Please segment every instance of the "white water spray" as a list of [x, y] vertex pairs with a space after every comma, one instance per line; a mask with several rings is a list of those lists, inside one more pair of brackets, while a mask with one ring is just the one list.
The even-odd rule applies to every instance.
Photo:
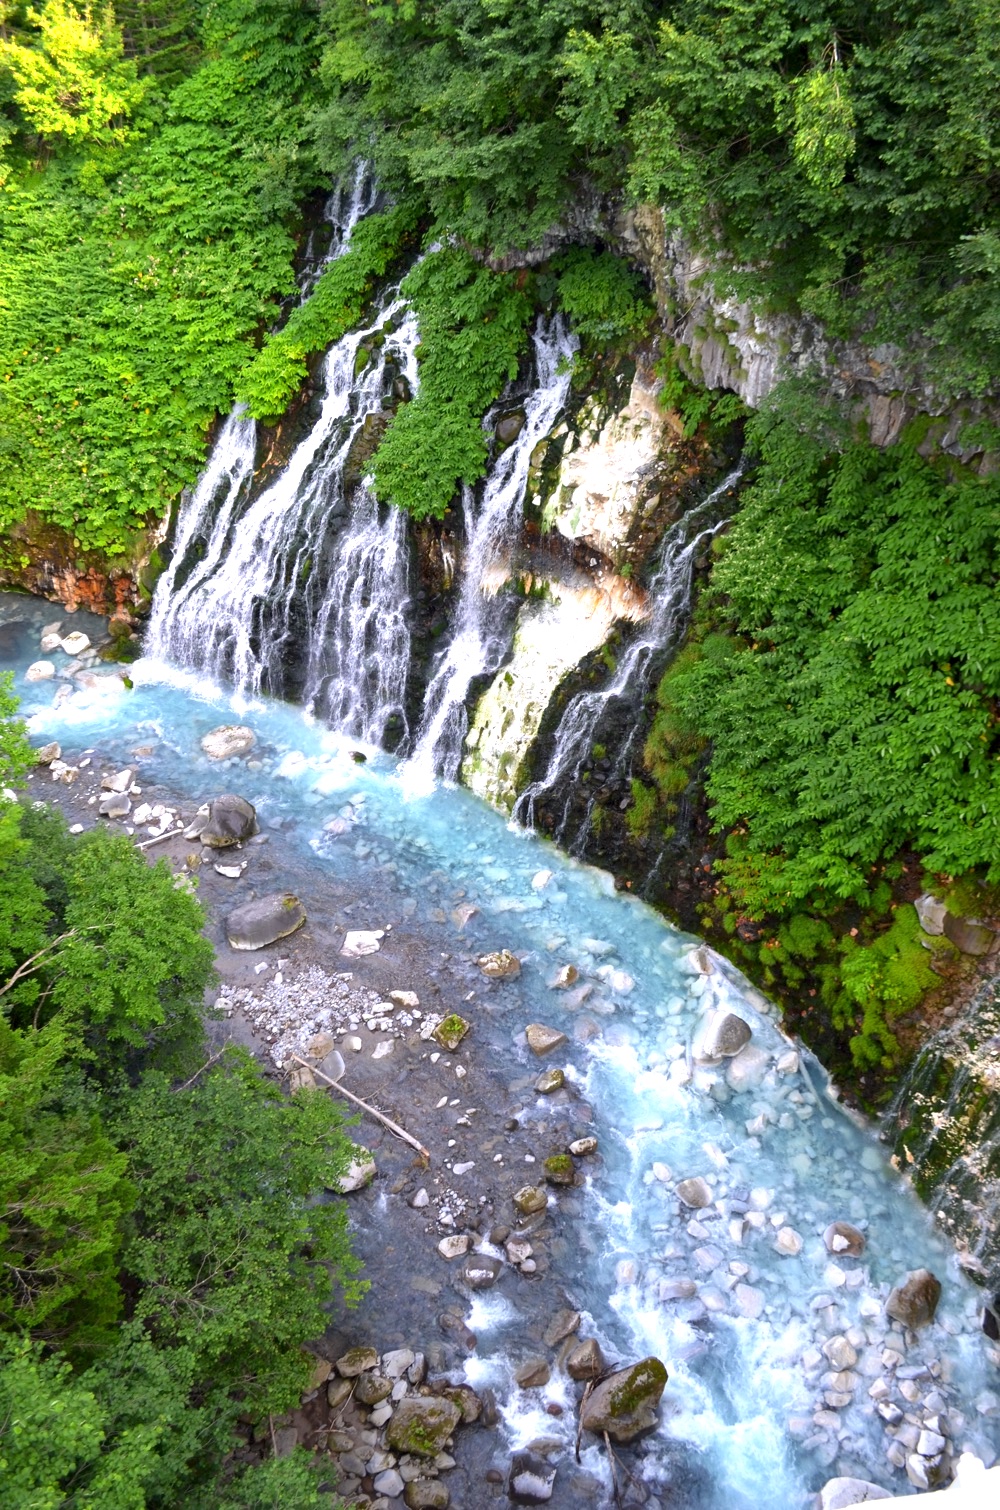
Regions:
[[505, 572], [519, 533], [531, 456], [539, 442], [550, 432], [566, 399], [570, 381], [570, 361], [578, 343], [558, 316], [550, 321], [540, 320], [534, 335], [536, 386], [525, 406], [525, 422], [515, 441], [499, 457], [488, 478], [478, 508], [471, 488], [462, 492], [467, 545], [452, 636], [434, 672], [427, 691], [420, 729], [407, 771], [407, 785], [415, 790], [428, 790], [437, 777], [452, 782], [457, 779], [468, 722], [466, 700], [473, 681], [496, 672], [509, 648], [509, 618], [492, 587]]
[[[585, 764], [589, 761], [602, 720], [615, 702], [638, 711], [649, 689], [653, 671], [676, 642], [689, 610], [694, 564], [701, 548], [716, 533], [728, 517], [723, 504], [742, 474], [742, 463], [705, 498], [672, 526], [665, 538], [657, 568], [649, 588], [650, 615], [620, 656], [614, 673], [603, 687], [577, 694], [565, 710], [555, 735], [554, 747], [544, 774], [523, 791], [512, 813], [515, 820], [532, 828], [539, 800], [565, 794], [563, 811], [554, 836], [566, 843], [573, 796]], [[615, 770], [626, 769], [639, 721], [632, 719], [632, 734], [618, 747]], [[579, 831], [588, 832], [592, 801]]]

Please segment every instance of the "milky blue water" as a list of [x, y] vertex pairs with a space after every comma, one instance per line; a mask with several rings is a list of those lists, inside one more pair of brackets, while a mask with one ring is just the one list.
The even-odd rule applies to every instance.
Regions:
[[[281, 842], [359, 881], [379, 865], [424, 909], [433, 904], [428, 876], [463, 890], [499, 942], [523, 955], [523, 971], [505, 1018], [502, 993], [491, 999], [489, 1035], [509, 1045], [512, 1068], [531, 1069], [519, 1032], [533, 1018], [564, 1028], [571, 1037], [567, 1071], [593, 1106], [603, 1159], [584, 1194], [553, 1195], [553, 1212], [566, 1202], [564, 1284], [586, 1297], [585, 1331], [600, 1338], [610, 1359], [657, 1353], [670, 1371], [661, 1424], [642, 1461], [651, 1486], [674, 1484], [661, 1503], [729, 1510], [807, 1506], [810, 1494], [836, 1472], [859, 1472], [905, 1494], [908, 1480], [886, 1459], [887, 1437], [869, 1391], [885, 1373], [889, 1349], [889, 1399], [900, 1400], [898, 1367], [929, 1371], [911, 1387], [910, 1414], [947, 1416], [954, 1442], [993, 1462], [1000, 1444], [996, 1367], [979, 1327], [979, 1295], [876, 1140], [831, 1098], [821, 1069], [782, 1038], [771, 1006], [720, 959], [693, 953], [695, 943], [599, 874], [516, 829], [462, 789], [411, 797], [391, 759], [372, 750], [359, 766], [349, 744], [287, 706], [263, 703], [234, 710], [259, 736], [250, 764], [234, 762], [224, 783], [255, 802], [263, 826], [296, 820]], [[200, 754], [200, 737], [235, 714], [225, 695], [152, 663], [127, 668], [135, 687], [126, 689], [117, 670], [99, 667], [75, 683], [71, 658], [55, 651], [56, 678], [25, 685], [22, 672], [38, 655], [38, 629], [49, 619], [96, 632], [95, 622], [8, 594], [0, 598], [0, 662], [15, 669], [23, 712], [36, 745], [55, 738], [76, 754], [94, 744], [123, 762], [139, 741], [155, 743], [155, 780], [197, 802], [219, 786], [219, 767]], [[569, 1451], [576, 1422], [543, 1414], [546, 1401], [571, 1402], [565, 1382], [529, 1394], [513, 1386], [503, 1338], [517, 1324], [508, 1299], [489, 1291], [469, 1314], [481, 1342], [468, 1377], [499, 1388], [510, 1443], [562, 1435]], [[692, 1064], [691, 1037], [708, 1006], [731, 1008], [752, 1026], [754, 1053], [735, 1072]], [[921, 1265], [933, 1269], [945, 1286], [937, 1321], [914, 1339], [891, 1325], [882, 1309], [891, 1284]], [[821, 1234], [837, 1218], [863, 1227], [869, 1243], [862, 1259], [830, 1258]], [[833, 1404], [823, 1341], [847, 1332], [858, 1355]], [[684, 1209], [673, 1192], [677, 1181], [698, 1174], [708, 1182], [713, 1204], [701, 1211]], [[591, 993], [583, 1003], [546, 985], [555, 969], [572, 961]], [[323, 825], [347, 806], [358, 820], [355, 838], [330, 846]], [[606, 1479], [603, 1457], [591, 1447], [583, 1461]], [[594, 1036], [581, 1043], [580, 1019], [589, 1020]]]

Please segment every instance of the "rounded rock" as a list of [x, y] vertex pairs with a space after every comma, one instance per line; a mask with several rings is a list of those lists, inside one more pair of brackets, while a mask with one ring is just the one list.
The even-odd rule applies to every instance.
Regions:
[[257, 950], [288, 936], [303, 926], [306, 921], [306, 912], [300, 900], [291, 893], [274, 893], [245, 904], [228, 915], [225, 925], [227, 939], [232, 949], [249, 951]]
[[255, 735], [253, 730], [246, 726], [232, 725], [223, 725], [212, 730], [201, 739], [201, 749], [210, 759], [221, 760], [246, 755], [255, 745]]
[[543, 1189], [533, 1186], [524, 1186], [513, 1195], [513, 1202], [519, 1213], [526, 1216], [535, 1214], [546, 1209], [548, 1202], [547, 1194]]

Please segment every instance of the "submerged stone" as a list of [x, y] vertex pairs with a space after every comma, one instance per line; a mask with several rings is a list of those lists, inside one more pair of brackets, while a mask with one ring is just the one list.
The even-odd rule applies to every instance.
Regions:
[[548, 1502], [552, 1496], [557, 1470], [543, 1458], [528, 1450], [523, 1450], [514, 1454], [509, 1471], [507, 1492], [510, 1500], [517, 1504], [537, 1505]]
[[925, 1269], [910, 1272], [905, 1281], [892, 1290], [885, 1307], [887, 1315], [914, 1330], [933, 1321], [942, 1290], [941, 1284], [934, 1274]]
[[667, 1370], [659, 1358], [650, 1357], [616, 1372], [596, 1386], [581, 1408], [580, 1419], [584, 1429], [600, 1436], [606, 1433], [614, 1441], [627, 1442], [655, 1426], [658, 1418], [658, 1405], [668, 1378]]
[[247, 903], [231, 912], [226, 919], [226, 936], [231, 947], [238, 950], [254, 950], [262, 948], [292, 934], [306, 922], [306, 913], [302, 903], [292, 893], [274, 893]]
[[201, 742], [201, 749], [210, 759], [219, 760], [242, 756], [250, 752], [255, 742], [255, 732], [247, 726], [223, 725], [214, 729], [204, 736]]

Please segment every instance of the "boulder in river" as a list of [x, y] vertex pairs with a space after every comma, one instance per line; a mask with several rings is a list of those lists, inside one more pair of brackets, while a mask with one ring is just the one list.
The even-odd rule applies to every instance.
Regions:
[[518, 977], [521, 971], [520, 961], [510, 950], [502, 949], [483, 954], [477, 958], [476, 963], [481, 971], [487, 978], [496, 980], [511, 979]]
[[441, 1021], [432, 1031], [433, 1038], [446, 1050], [450, 1052], [456, 1049], [471, 1028], [469, 1022], [456, 1013], [452, 1013]]
[[418, 1478], [407, 1483], [404, 1493], [404, 1503], [408, 1510], [446, 1510], [450, 1503], [450, 1495], [447, 1487], [441, 1480]]
[[132, 807], [131, 799], [126, 792], [110, 792], [101, 798], [98, 807], [99, 816], [123, 819], [130, 814]]
[[658, 1358], [649, 1357], [617, 1371], [597, 1385], [581, 1407], [581, 1421], [583, 1428], [600, 1436], [606, 1433], [614, 1441], [627, 1442], [655, 1426], [658, 1418], [658, 1405], [668, 1378], [667, 1370]]
[[604, 1372], [605, 1362], [598, 1342], [592, 1338], [581, 1341], [571, 1352], [566, 1361], [566, 1369], [571, 1378], [579, 1382], [596, 1379]]
[[560, 967], [548, 983], [550, 989], [559, 990], [566, 990], [575, 984], [579, 978], [579, 971], [575, 965], [570, 963]]
[[537, 1056], [542, 1056], [567, 1043], [567, 1036], [559, 1030], [543, 1024], [533, 1023], [528, 1025], [525, 1031], [528, 1046]]
[[684, 1205], [692, 1209], [703, 1209], [712, 1204], [713, 1196], [710, 1188], [704, 1178], [697, 1176], [683, 1179], [675, 1188], [675, 1192]]
[[67, 655], [76, 656], [90, 648], [91, 642], [88, 636], [81, 631], [73, 631], [62, 639], [61, 644], [63, 650]]
[[548, 1198], [544, 1190], [533, 1186], [526, 1186], [518, 1190], [513, 1197], [514, 1204], [520, 1214], [526, 1216], [530, 1216], [546, 1209]]
[[52, 762], [61, 758], [61, 748], [58, 742], [50, 742], [40, 748], [36, 754], [36, 763], [43, 766], [50, 766]]
[[568, 1153], [559, 1153], [546, 1158], [543, 1165], [546, 1181], [550, 1184], [561, 1186], [571, 1185], [575, 1183], [576, 1171], [572, 1158]]
[[53, 662], [44, 659], [33, 662], [24, 672], [24, 681], [29, 684], [54, 678], [55, 673], [55, 667]]
[[536, 1505], [546, 1503], [551, 1499], [557, 1471], [547, 1460], [528, 1450], [523, 1450], [513, 1454], [509, 1472], [507, 1490], [509, 1499], [516, 1504]]
[[361, 1145], [352, 1145], [352, 1156], [347, 1168], [337, 1182], [335, 1187], [340, 1194], [347, 1194], [365, 1188], [375, 1176], [377, 1169], [375, 1161], [369, 1150]]
[[990, 952], [996, 942], [997, 936], [994, 930], [979, 920], [953, 916], [950, 912], [945, 915], [943, 927], [944, 936], [963, 953], [973, 955], [984, 955]]
[[210, 759], [219, 760], [242, 756], [250, 752], [255, 742], [255, 732], [247, 726], [225, 725], [214, 729], [204, 736], [201, 742], [201, 749]]
[[336, 1360], [335, 1367], [338, 1374], [345, 1379], [356, 1378], [366, 1371], [373, 1370], [377, 1367], [378, 1355], [375, 1349], [367, 1346], [359, 1346], [351, 1349]]
[[502, 1262], [495, 1257], [477, 1252], [469, 1255], [462, 1269], [462, 1277], [472, 1290], [483, 1290], [490, 1288], [496, 1281], [502, 1269]]
[[258, 833], [256, 811], [252, 804], [235, 794], [224, 794], [210, 802], [208, 818], [202, 826], [199, 837], [205, 846], [215, 849], [227, 848], [241, 843]]
[[750, 1040], [753, 1031], [746, 1021], [734, 1013], [722, 1011], [711, 1011], [705, 1016], [696, 1033], [692, 1047], [693, 1056], [697, 1061], [706, 1063], [717, 1062], [720, 1058], [736, 1056]]
[[238, 950], [254, 950], [262, 948], [292, 934], [306, 922], [306, 913], [301, 901], [292, 893], [273, 893], [245, 904], [228, 915], [225, 926], [227, 939], [231, 947]]
[[893, 1495], [883, 1488], [868, 1481], [848, 1476], [840, 1476], [827, 1481], [820, 1493], [819, 1500], [819, 1510], [846, 1510], [850, 1507], [872, 1501], [892, 1499]]
[[913, 1330], [932, 1322], [940, 1299], [942, 1287], [935, 1275], [926, 1269], [909, 1272], [904, 1282], [893, 1289], [886, 1303], [886, 1314]]
[[864, 1252], [866, 1245], [865, 1235], [856, 1227], [844, 1221], [836, 1221], [829, 1224], [824, 1232], [824, 1243], [829, 1253], [838, 1256], [858, 1257]]
[[565, 1075], [563, 1070], [559, 1068], [552, 1068], [543, 1072], [534, 1083], [534, 1090], [541, 1095], [550, 1095], [563, 1088], [565, 1084]]
[[400, 1454], [408, 1453], [418, 1457], [432, 1458], [442, 1450], [462, 1418], [462, 1412], [453, 1401], [441, 1397], [408, 1395], [399, 1402], [386, 1429], [386, 1441], [391, 1450]]

